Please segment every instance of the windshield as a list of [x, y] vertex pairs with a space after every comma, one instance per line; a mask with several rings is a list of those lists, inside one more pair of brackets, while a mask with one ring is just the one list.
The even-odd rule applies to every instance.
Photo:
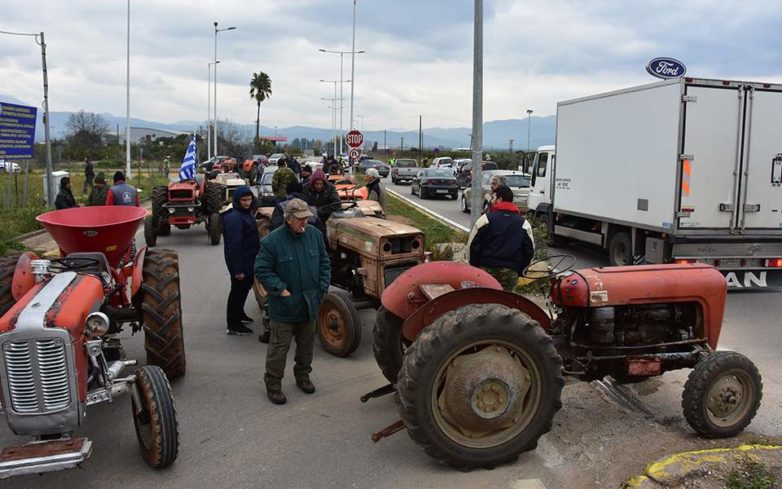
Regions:
[[438, 161], [438, 165], [443, 165], [448, 166], [452, 164], [453, 162], [453, 160], [452, 159], [448, 157], [443, 157], [445, 158], [440, 158]]
[[274, 153], [276, 154], [272, 154], [270, 158], [274, 159], [278, 159], [284, 156], [282, 153]]
[[447, 170], [437, 169], [428, 169], [424, 171], [424, 176], [429, 177], [454, 178], [451, 172]]
[[261, 183], [264, 185], [269, 185], [271, 184], [274, 173], [275, 172], [267, 172], [263, 174]]
[[511, 187], [530, 187], [530, 180], [521, 175], [504, 175], [503, 178], [506, 186]]
[[401, 159], [396, 161], [396, 165], [395, 166], [399, 168], [413, 168], [417, 167], [417, 165], [416, 160], [410, 159], [405, 159], [401, 160]]

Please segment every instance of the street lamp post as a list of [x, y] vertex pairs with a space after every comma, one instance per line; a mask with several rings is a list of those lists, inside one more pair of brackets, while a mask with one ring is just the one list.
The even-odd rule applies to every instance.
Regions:
[[218, 22], [214, 21], [214, 28], [215, 39], [214, 46], [214, 62], [215, 66], [214, 75], [214, 146], [213, 144], [214, 152], [214, 156], [217, 156], [218, 151], [217, 149], [218, 134], [217, 97], [217, 62], [218, 64], [217, 55], [217, 35], [219, 32], [235, 30], [236, 26], [220, 29], [218, 29]]
[[[352, 53], [352, 51], [345, 51], [333, 50], [319, 49], [319, 51], [325, 53], [340, 54], [340, 100], [344, 100], [343, 93], [343, 83], [351, 82], [351, 80], [343, 82], [343, 55], [346, 53]], [[340, 143], [340, 153], [342, 153], [343, 149], [344, 132], [343, 131], [343, 113], [344, 103], [340, 101], [340, 119], [339, 123]], [[367, 51], [362, 50], [355, 53], [356, 54], [362, 54]]]
[[353, 112], [355, 77], [355, 53], [356, 55], [355, 46], [356, 18], [356, 0], [353, 0], [353, 22], [352, 37], [351, 60], [351, 80], [354, 80], [351, 84], [350, 109], [350, 117], [351, 125], [353, 125]]
[[483, 110], [483, 0], [474, 0], [474, 36], [473, 85], [472, 132], [471, 150], [472, 154], [471, 195], [471, 226], [475, 223], [480, 216], [482, 203], [482, 193], [481, 188], [482, 176]]
[[529, 161], [528, 155], [530, 148], [530, 144], [531, 122], [531, 116], [533, 112], [533, 110], [531, 109], [527, 109], [526, 112], [528, 116], [528, 125], [527, 146], [527, 150], [525, 153], [525, 158], [526, 162], [525, 166], [528, 167]]
[[207, 158], [211, 158], [213, 156], [212, 151], [212, 130], [211, 107], [211, 67], [214, 65], [219, 64], [219, 61], [208, 63], [208, 104], [207, 133], [208, 147]]

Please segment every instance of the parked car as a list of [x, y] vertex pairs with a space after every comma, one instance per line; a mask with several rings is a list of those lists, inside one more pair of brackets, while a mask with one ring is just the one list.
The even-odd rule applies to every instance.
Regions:
[[419, 173], [419, 167], [418, 162], [414, 159], [397, 159], [391, 173], [391, 178], [393, 183], [396, 184], [402, 181], [412, 182], [413, 178]]
[[[528, 211], [528, 201], [531, 183], [531, 179], [530, 175], [521, 172], [509, 170], [490, 170], [482, 173], [482, 212], [486, 212], [491, 204], [492, 192], [490, 185], [491, 177], [496, 176], [501, 177], [504, 185], [508, 186], [513, 191], [514, 197], [513, 201], [523, 215]], [[460, 208], [462, 212], [469, 213], [471, 206], [471, 194], [472, 190], [469, 186], [463, 190], [460, 202]]]
[[359, 173], [365, 173], [370, 168], [376, 168], [382, 178], [386, 178], [390, 173], [390, 167], [385, 163], [379, 160], [367, 159], [360, 161], [359, 166]]
[[[456, 174], [456, 177], [459, 184], [460, 188], [464, 188], [471, 185], [472, 165], [471, 159], [468, 163], [462, 163], [459, 169]], [[489, 161], [482, 161], [482, 171], [497, 170], [498, 168], [496, 163]]]
[[450, 157], [438, 157], [433, 159], [430, 167], [435, 168], [450, 168], [454, 165], [454, 160]]
[[412, 181], [411, 186], [411, 194], [415, 195], [416, 193], [423, 199], [437, 195], [450, 196], [455, 200], [458, 195], [459, 187], [456, 179], [448, 169], [427, 168], [421, 170]]
[[268, 159], [269, 163], [267, 164], [276, 166], [279, 160], [284, 157], [284, 153], [275, 153], [271, 155], [270, 155]]
[[0, 172], [9, 172], [13, 173], [20, 172], [21, 169], [19, 164], [10, 161], [0, 160]]

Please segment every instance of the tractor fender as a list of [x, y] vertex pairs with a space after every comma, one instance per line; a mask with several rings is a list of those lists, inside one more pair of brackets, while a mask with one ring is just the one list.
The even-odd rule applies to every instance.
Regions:
[[23, 252], [20, 256], [16, 264], [14, 274], [12, 280], [11, 292], [15, 301], [19, 301], [35, 284], [35, 278], [32, 272], [31, 260], [39, 260], [39, 256], [31, 252]]
[[429, 284], [436, 284], [449, 285], [454, 289], [481, 287], [497, 290], [503, 290], [498, 281], [487, 272], [460, 262], [436, 261], [417, 265], [405, 271], [390, 284], [386, 287], [381, 296], [381, 303], [389, 311], [403, 320], [408, 318], [417, 310], [428, 301], [419, 286]]
[[133, 263], [133, 269], [131, 277], [131, 297], [134, 297], [137, 292], [140, 288], [142, 283], [143, 266], [146, 252], [148, 248], [144, 247], [137, 251], [136, 257]]
[[551, 320], [545, 311], [539, 306], [523, 296], [499, 289], [480, 287], [458, 289], [439, 296], [424, 304], [405, 320], [402, 326], [402, 336], [409, 341], [414, 341], [422, 329], [435, 321], [438, 317], [447, 312], [469, 304], [497, 304], [506, 306], [512, 309], [517, 309], [539, 323], [548, 332], [551, 325]]

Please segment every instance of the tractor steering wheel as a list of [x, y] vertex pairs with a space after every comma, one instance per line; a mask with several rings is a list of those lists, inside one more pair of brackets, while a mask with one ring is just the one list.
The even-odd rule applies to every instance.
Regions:
[[[522, 272], [522, 277], [535, 280], [548, 279], [553, 278], [564, 272], [571, 270], [576, 265], [576, 256], [568, 254], [560, 254], [532, 261]], [[544, 264], [548, 271], [546, 272], [536, 270], [539, 264]]]
[[52, 271], [60, 272], [68, 270], [75, 271], [87, 269], [96, 266], [100, 266], [100, 261], [97, 259], [89, 257], [64, 257], [51, 260], [51, 263], [49, 267]]

